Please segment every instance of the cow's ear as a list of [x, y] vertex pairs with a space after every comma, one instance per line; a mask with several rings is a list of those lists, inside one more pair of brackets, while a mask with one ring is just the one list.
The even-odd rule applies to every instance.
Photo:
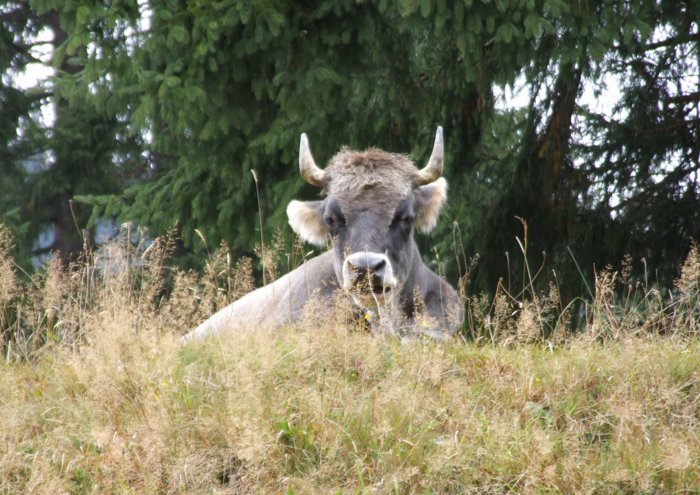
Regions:
[[440, 211], [447, 198], [447, 181], [442, 177], [431, 183], [417, 188], [414, 192], [414, 208], [415, 216], [414, 225], [420, 231], [425, 233], [429, 232], [436, 226]]
[[305, 241], [320, 246], [326, 246], [326, 236], [328, 232], [327, 228], [323, 220], [324, 204], [323, 200], [305, 202], [294, 200], [289, 203], [286, 210], [289, 224], [297, 235]]

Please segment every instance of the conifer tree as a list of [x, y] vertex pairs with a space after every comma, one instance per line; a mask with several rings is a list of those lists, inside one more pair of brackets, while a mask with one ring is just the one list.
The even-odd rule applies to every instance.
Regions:
[[[81, 250], [85, 242], [90, 243], [89, 232], [81, 228], [87, 225], [90, 208], [76, 208], [72, 200], [77, 194], [115, 192], [113, 153], [117, 122], [99, 106], [100, 95], [90, 91], [81, 98], [68, 99], [61, 94], [61, 85], [83, 76], [80, 58], [62, 56], [69, 36], [63, 27], [60, 12], [52, 9], [36, 10], [26, 0], [6, 4], [0, 14], [3, 18], [3, 53], [7, 54], [0, 69], [4, 75], [2, 91], [3, 111], [3, 127], [0, 144], [3, 148], [2, 159], [3, 172], [0, 177], [3, 184], [3, 194], [0, 200], [0, 221], [13, 227], [23, 259], [52, 251], [66, 261]], [[56, 74], [55, 80], [38, 81], [37, 86], [22, 90], [12, 81], [30, 64], [52, 66]], [[52, 46], [47, 52], [55, 55], [53, 61], [38, 57], [33, 47]], [[46, 122], [41, 106], [52, 105], [53, 122]], [[39, 242], [41, 233], [44, 241]]]
[[[260, 200], [267, 240], [277, 228], [287, 233], [284, 210], [290, 198], [318, 194], [299, 179], [296, 163], [299, 133], [308, 132], [316, 158], [323, 163], [341, 146], [375, 146], [411, 154], [416, 163], [426, 159], [436, 124], [445, 127], [451, 196], [446, 216], [431, 238], [420, 241], [437, 252], [449, 277], [455, 278], [455, 238], [468, 254], [482, 255], [471, 289], [493, 291], [500, 278], [516, 293], [530, 282], [524, 266], [557, 270], [565, 295], [579, 295], [593, 271], [628, 254], [659, 269], [659, 281], [668, 286], [692, 239], [699, 239], [698, 130], [698, 1], [583, 2], [559, 0], [495, 0], [490, 2], [429, 0], [378, 1], [322, 0], [299, 2], [224, 0], [213, 2], [119, 0], [106, 5], [83, 1], [36, 0], [31, 4], [37, 16], [55, 11], [65, 38], [56, 51], [57, 67], [78, 67], [57, 73], [55, 89], [66, 107], [90, 118], [64, 119], [68, 146], [88, 152], [78, 168], [86, 176], [84, 187], [64, 191], [93, 206], [93, 221], [114, 216], [149, 226], [156, 234], [178, 224], [185, 249], [201, 253], [200, 231], [211, 247], [226, 239], [235, 256], [250, 253], [260, 238], [257, 204]], [[525, 108], [503, 108], [496, 100], [503, 87], [525, 85], [531, 96]], [[597, 109], [591, 100], [606, 94], [606, 85], [620, 88], [612, 114]]]
[[31, 226], [29, 220], [20, 213], [23, 202], [23, 194], [27, 192], [22, 186], [26, 176], [26, 169], [34, 165], [31, 161], [37, 154], [37, 141], [41, 140], [43, 134], [38, 117], [40, 104], [44, 95], [40, 90], [26, 91], [15, 83], [16, 76], [24, 71], [26, 66], [35, 60], [32, 50], [33, 40], [42, 26], [41, 22], [25, 2], [12, 2], [0, 7], [0, 89], [0, 221], [11, 229], [20, 242], [20, 252], [27, 252], [31, 246], [26, 240], [30, 237]]

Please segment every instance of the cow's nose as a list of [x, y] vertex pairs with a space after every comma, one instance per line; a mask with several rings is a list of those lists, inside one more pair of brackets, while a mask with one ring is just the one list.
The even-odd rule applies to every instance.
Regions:
[[348, 256], [345, 260], [343, 264], [342, 274], [343, 278], [343, 286], [345, 290], [357, 294], [385, 294], [398, 284], [394, 275], [391, 263], [385, 254], [370, 252], [356, 252]]
[[353, 290], [362, 293], [369, 293], [382, 294], [390, 290], [396, 285], [396, 281], [393, 275], [392, 267], [386, 255], [370, 252], [360, 252], [351, 254], [346, 258], [343, 271], [344, 275], [344, 282], [346, 290]]
[[348, 259], [348, 263], [351, 269], [356, 273], [371, 273], [380, 276], [386, 265], [386, 260], [382, 257], [367, 255], [362, 255], [360, 256], [356, 256], [351, 259]]

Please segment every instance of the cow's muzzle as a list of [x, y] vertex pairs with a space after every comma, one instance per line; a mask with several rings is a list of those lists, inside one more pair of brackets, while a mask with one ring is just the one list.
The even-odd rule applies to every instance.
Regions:
[[382, 296], [396, 287], [397, 283], [390, 261], [386, 255], [372, 252], [358, 252], [347, 256], [343, 264], [343, 288], [352, 294], [362, 296]]

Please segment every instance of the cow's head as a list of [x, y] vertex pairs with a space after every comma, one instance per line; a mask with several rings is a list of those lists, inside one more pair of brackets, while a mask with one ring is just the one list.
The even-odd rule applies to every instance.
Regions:
[[301, 135], [299, 164], [302, 177], [308, 182], [323, 189], [324, 200], [306, 202], [291, 201], [287, 209], [290, 225], [303, 240], [318, 245], [325, 245], [330, 237], [333, 247], [335, 272], [341, 286], [360, 306], [369, 307], [392, 298], [402, 291], [421, 263], [417, 247], [413, 238], [414, 229], [428, 233], [436, 224], [439, 212], [446, 199], [447, 184], [442, 175], [444, 150], [442, 128], [438, 126], [432, 153], [428, 163], [424, 168], [418, 170], [407, 156], [386, 152], [373, 148], [359, 152], [344, 148], [332, 158], [325, 169], [318, 168], [310, 151], [306, 134]]

